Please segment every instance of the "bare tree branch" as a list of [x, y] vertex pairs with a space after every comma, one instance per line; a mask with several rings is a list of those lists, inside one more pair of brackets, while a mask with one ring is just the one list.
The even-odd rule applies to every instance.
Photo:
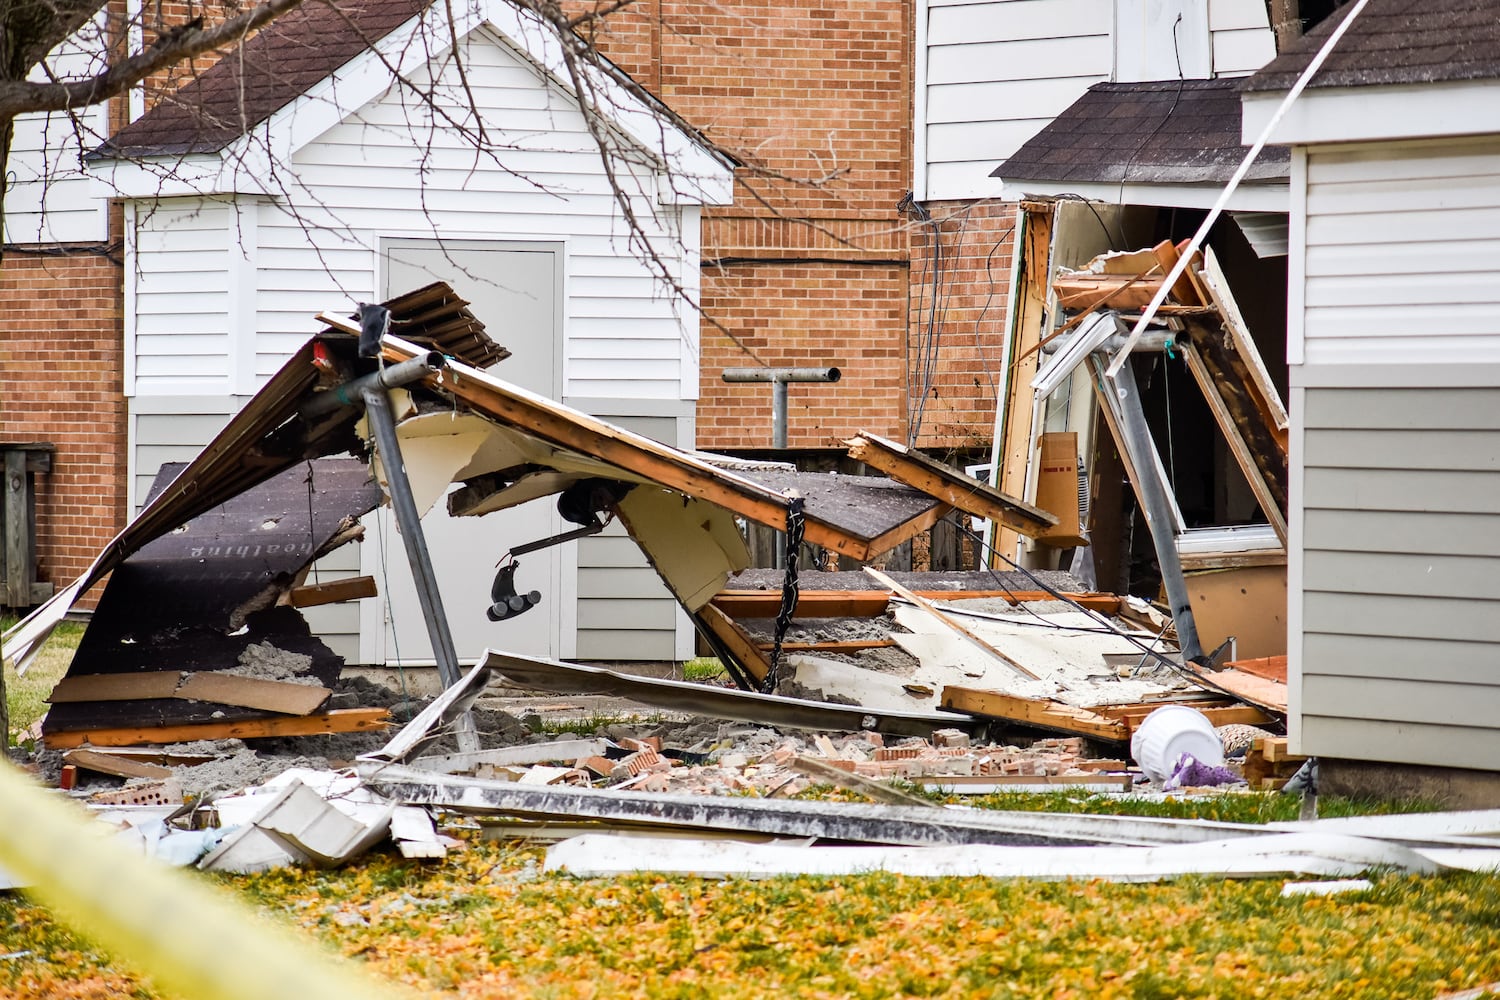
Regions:
[[[254, 8], [209, 28], [204, 28], [200, 17], [176, 27], [161, 35], [143, 51], [113, 64], [105, 71], [85, 79], [61, 82], [32, 82], [23, 78], [40, 59], [34, 60], [18, 77], [8, 74], [0, 80], [0, 122], [26, 112], [53, 111], [86, 107], [118, 95], [152, 74], [204, 52], [226, 45], [239, 43], [252, 32], [300, 5], [304, 0], [266, 0]], [[6, 38], [13, 37], [15, 24], [7, 25]]]

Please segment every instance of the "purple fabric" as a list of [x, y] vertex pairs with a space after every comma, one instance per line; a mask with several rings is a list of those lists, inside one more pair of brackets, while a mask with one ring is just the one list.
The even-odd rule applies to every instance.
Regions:
[[1211, 787], [1242, 782], [1244, 778], [1226, 767], [1200, 764], [1191, 754], [1184, 753], [1178, 759], [1171, 774], [1163, 784], [1163, 788], [1170, 789], [1185, 787]]

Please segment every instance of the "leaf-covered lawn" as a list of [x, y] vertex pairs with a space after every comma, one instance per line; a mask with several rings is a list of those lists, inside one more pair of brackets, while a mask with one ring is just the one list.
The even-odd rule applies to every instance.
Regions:
[[[377, 852], [336, 873], [289, 870], [222, 880], [263, 911], [274, 913], [380, 973], [429, 993], [467, 997], [607, 998], [612, 997], [1423, 997], [1500, 980], [1500, 877], [1460, 874], [1424, 878], [1377, 874], [1371, 893], [1281, 900], [1279, 879], [1230, 881], [1196, 878], [1160, 885], [911, 878], [879, 874], [848, 878], [780, 878], [760, 882], [637, 877], [588, 880], [539, 873], [542, 850], [478, 843], [440, 863], [417, 863]], [[13, 895], [0, 896], [0, 993], [21, 998], [154, 996], [140, 981], [55, 926], [44, 912]]]

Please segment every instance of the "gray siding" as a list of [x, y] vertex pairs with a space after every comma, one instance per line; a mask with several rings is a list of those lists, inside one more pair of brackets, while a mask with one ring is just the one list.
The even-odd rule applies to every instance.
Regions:
[[1358, 387], [1315, 385], [1302, 389], [1302, 524], [1300, 681], [1301, 752], [1328, 756], [1471, 767], [1500, 767], [1500, 386]]
[[[577, 660], [676, 660], [683, 657], [683, 643], [679, 643], [679, 613], [677, 603], [635, 543], [617, 522], [601, 534], [578, 541]], [[603, 415], [611, 408], [625, 409], [628, 403], [594, 400], [604, 419], [676, 447], [693, 447], [693, 423], [691, 417]]]

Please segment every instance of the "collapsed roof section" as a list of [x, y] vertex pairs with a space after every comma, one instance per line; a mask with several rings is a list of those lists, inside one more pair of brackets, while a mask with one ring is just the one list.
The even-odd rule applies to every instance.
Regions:
[[[790, 472], [779, 467], [726, 462], [673, 448], [520, 388], [479, 368], [505, 355], [450, 289], [440, 283], [390, 301], [393, 333], [383, 339], [381, 362], [358, 356], [355, 324], [325, 316], [331, 327], [301, 348], [192, 463], [165, 485], [81, 578], [8, 634], [6, 653], [22, 667], [58, 620], [87, 588], [167, 533], [193, 531], [194, 520], [302, 462], [343, 453], [374, 459], [359, 404], [363, 388], [389, 389], [403, 469], [419, 512], [447, 494], [451, 514], [477, 515], [556, 494], [564, 517], [587, 527], [604, 512], [618, 516], [688, 613], [703, 612], [730, 576], [751, 562], [736, 518], [780, 529], [800, 517], [805, 541], [864, 562], [919, 534], [955, 508], [1033, 533], [1055, 526], [1056, 518], [869, 434], [856, 446], [897, 479]], [[237, 625], [217, 615], [201, 624], [227, 632]], [[408, 383], [394, 388], [399, 372]], [[88, 673], [107, 672], [81, 663]]]

